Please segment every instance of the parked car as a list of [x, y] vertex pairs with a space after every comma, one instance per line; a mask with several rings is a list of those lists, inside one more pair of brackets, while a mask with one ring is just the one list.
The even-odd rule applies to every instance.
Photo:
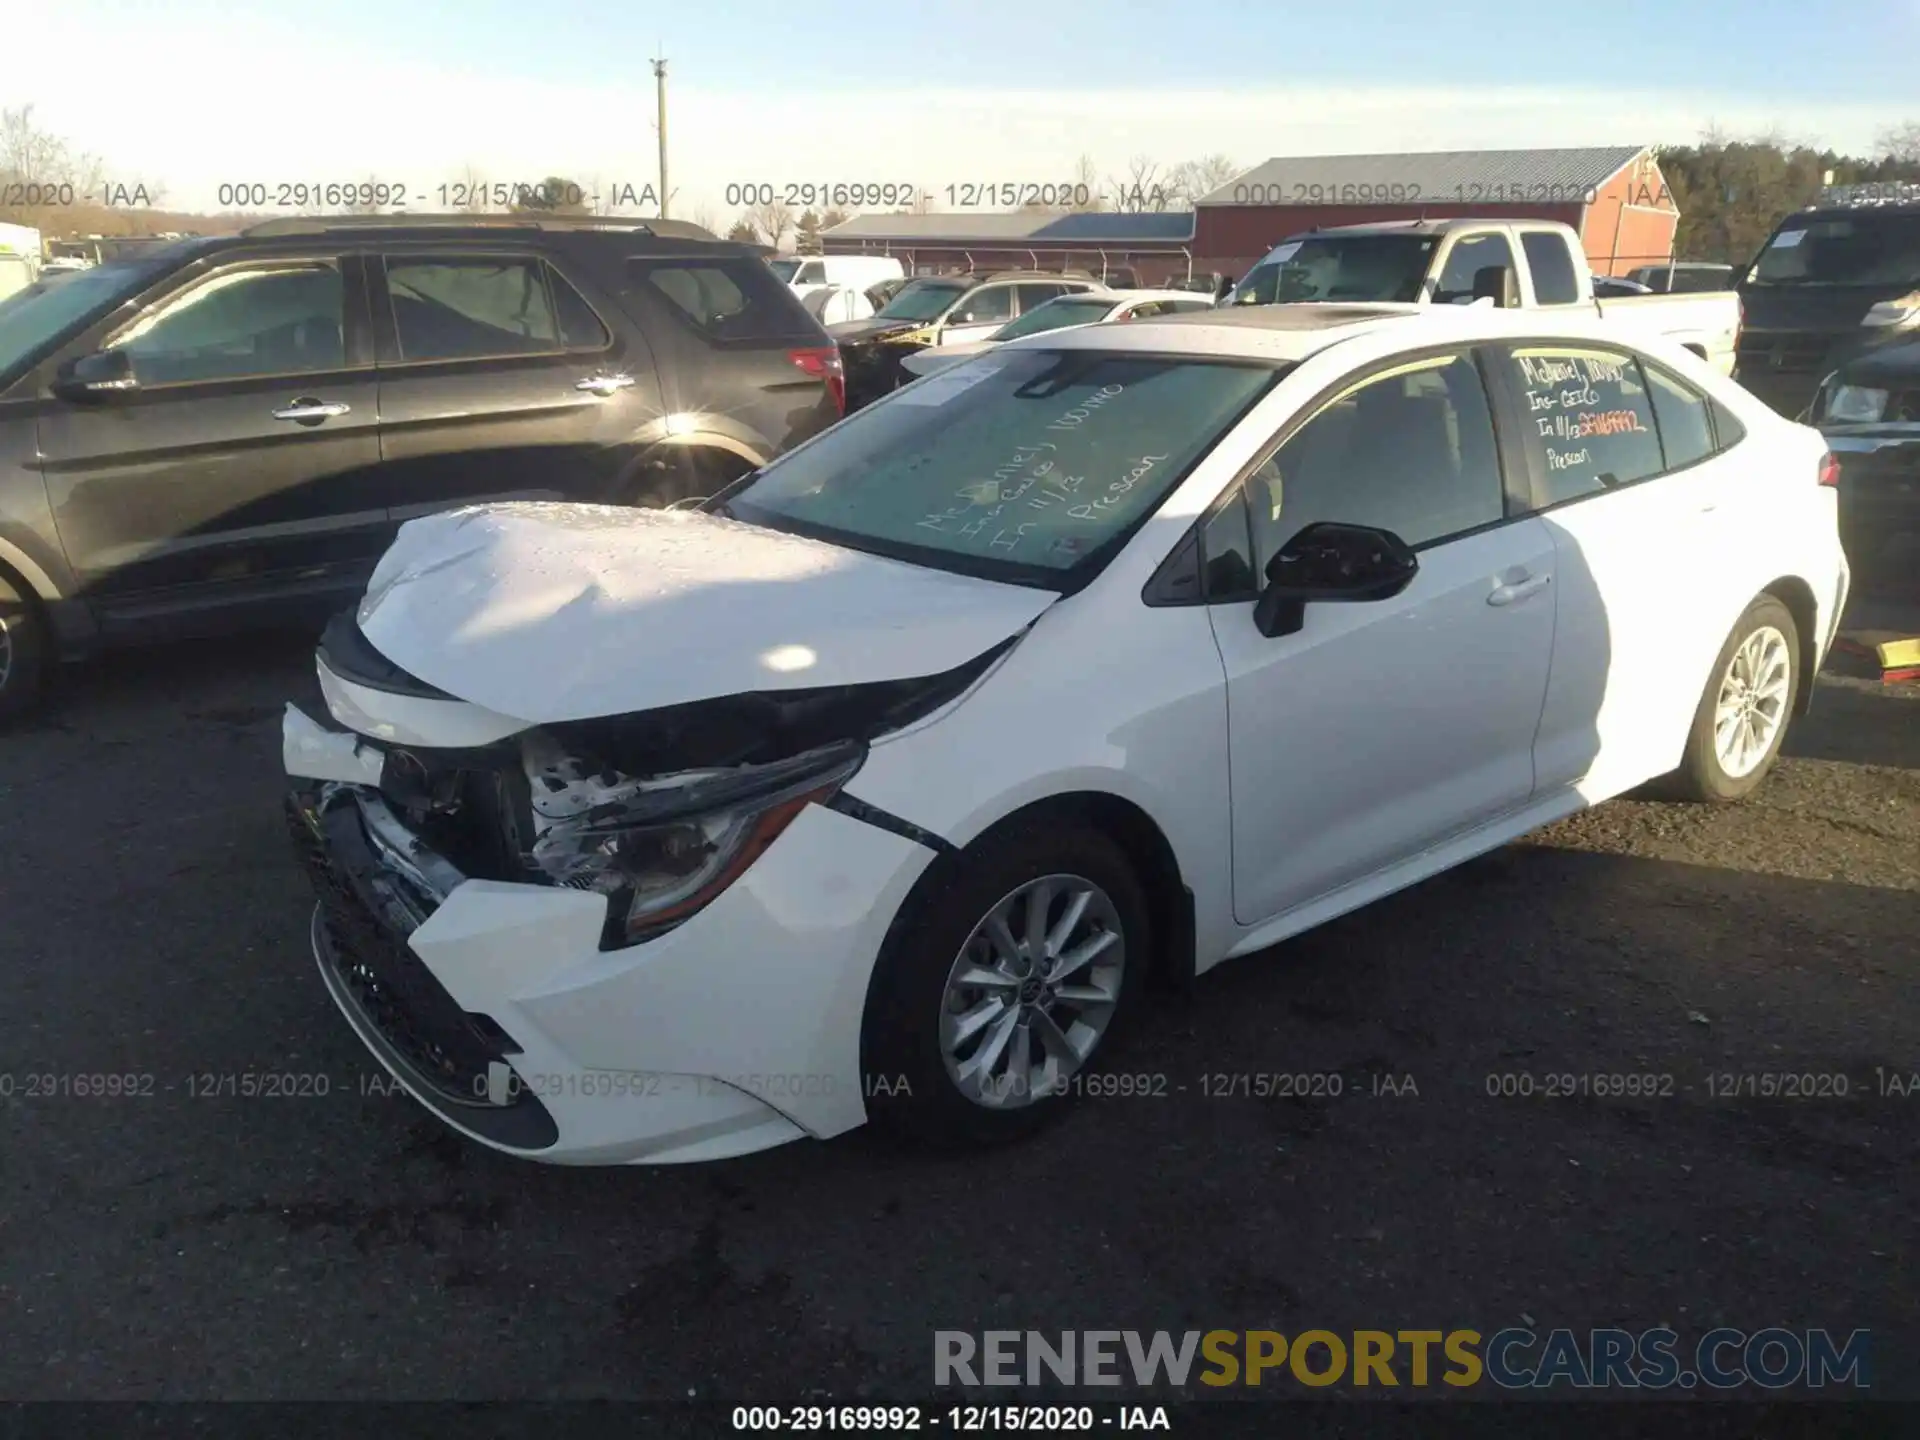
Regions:
[[431, 511], [508, 496], [661, 504], [709, 493], [839, 419], [844, 397], [837, 355], [823, 330], [748, 249], [678, 223], [391, 217], [272, 221], [236, 236], [170, 242], [32, 287], [0, 304], [0, 610], [10, 660], [0, 672], [0, 715], [32, 703], [48, 656], [333, 608], [359, 590], [401, 521]]
[[879, 307], [868, 296], [869, 287], [904, 279], [904, 270], [899, 259], [886, 256], [845, 255], [824, 256], [782, 256], [769, 259], [770, 268], [793, 290], [814, 317], [830, 324], [868, 317]]
[[1783, 414], [1801, 416], [1826, 376], [1855, 357], [1886, 344], [1900, 344], [1920, 334], [1920, 184], [1846, 187], [1829, 191], [1822, 204], [1784, 218], [1738, 283], [1746, 321], [1739, 352], [1737, 378]]
[[994, 1141], [1025, 1133], [1089, 1090], [1127, 1023], [1154, 1024], [1148, 977], [1179, 981], [1292, 935], [1657, 776], [1704, 800], [1736, 801], [1761, 783], [1831, 641], [1848, 585], [1824, 440], [1769, 410], [1679, 345], [1572, 313], [1300, 306], [1217, 311], [1037, 334], [898, 391], [690, 512], [510, 505], [412, 522], [317, 655], [332, 724], [288, 707], [284, 731], [292, 829], [319, 887], [310, 931], [321, 978], [354, 1031], [410, 1092], [460, 1133], [518, 1156], [568, 1163], [707, 1160], [872, 1123], [916, 1139]]
[[1147, 290], [1113, 291], [1098, 289], [1058, 297], [1026, 313], [983, 339], [969, 343], [925, 348], [906, 355], [901, 362], [902, 369], [912, 376], [928, 375], [1017, 338], [1075, 325], [1127, 321], [1212, 308], [1212, 299], [1177, 290]]
[[827, 327], [839, 347], [845, 367], [849, 410], [856, 409], [899, 386], [908, 378], [900, 365], [905, 356], [921, 348], [967, 343], [984, 338], [1013, 319], [1059, 296], [1102, 289], [1092, 277], [1035, 271], [1009, 271], [925, 277], [911, 279], [871, 319]]
[[1627, 334], [1665, 336], [1693, 350], [1723, 374], [1731, 373], [1741, 323], [1739, 299], [1731, 292], [1718, 295], [1659, 296], [1636, 294], [1597, 297], [1581, 240], [1569, 226], [1552, 222], [1449, 219], [1380, 223], [1323, 229], [1292, 237], [1273, 249], [1239, 284], [1228, 303], [1232, 305], [1331, 302], [1417, 306], [1485, 304], [1501, 308], [1589, 311], [1618, 324]]
[[1811, 414], [1840, 461], [1839, 519], [1842, 541], [1864, 588], [1920, 597], [1920, 335], [1903, 343], [1874, 348], [1845, 363], [1824, 381]]
[[1635, 267], [1626, 277], [1656, 293], [1693, 293], [1730, 290], [1734, 287], [1734, 267], [1726, 264], [1703, 262], [1678, 262], [1664, 265]]
[[869, 318], [880, 310], [906, 281], [902, 279], [897, 281], [881, 282], [862, 291], [839, 285], [828, 285], [816, 287], [801, 297], [803, 305], [812, 316], [826, 326]]

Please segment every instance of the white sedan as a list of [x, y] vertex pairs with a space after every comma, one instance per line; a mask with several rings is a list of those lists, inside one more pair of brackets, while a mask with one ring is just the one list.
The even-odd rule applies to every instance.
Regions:
[[412, 520], [317, 657], [335, 728], [289, 707], [284, 735], [292, 827], [321, 895], [309, 929], [321, 976], [352, 1028], [410, 1092], [458, 1131], [509, 1153], [560, 1163], [690, 1162], [876, 1124], [902, 1136], [988, 1143], [1029, 1131], [1089, 1089], [1152, 976], [1180, 980], [1299, 932], [1658, 776], [1701, 801], [1735, 801], [1761, 783], [1812, 687], [1848, 591], [1826, 446], [1672, 344], [1624, 342], [1602, 322], [1482, 310], [1387, 315], [1367, 308], [1302, 305], [1082, 327], [1019, 341], [892, 394], [691, 512], [510, 504]]
[[1049, 300], [978, 341], [942, 346], [930, 346], [903, 357], [901, 367], [915, 377], [932, 374], [1013, 340], [1078, 325], [1130, 321], [1214, 309], [1212, 298], [1191, 292], [1170, 290], [1128, 290], [1072, 293]]

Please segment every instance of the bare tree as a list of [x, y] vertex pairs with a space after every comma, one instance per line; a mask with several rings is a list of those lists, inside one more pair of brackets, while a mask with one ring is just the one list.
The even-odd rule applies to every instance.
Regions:
[[1891, 126], [1881, 132], [1876, 139], [1875, 148], [1878, 155], [1902, 164], [1920, 164], [1920, 121], [1909, 121], [1897, 126]]
[[1241, 167], [1224, 154], [1215, 153], [1199, 159], [1180, 162], [1169, 173], [1166, 186], [1170, 199], [1190, 209], [1205, 195], [1224, 186], [1241, 172]]
[[721, 234], [723, 228], [717, 212], [710, 203], [703, 203], [695, 209], [691, 219], [693, 224], [697, 225], [715, 235]]
[[776, 200], [751, 207], [747, 213], [748, 219], [765, 244], [778, 249], [784, 236], [793, 227], [794, 217], [790, 207], [783, 202]]
[[1084, 153], [1077, 160], [1071, 182], [1074, 192], [1072, 210], [1080, 212], [1100, 211], [1107, 208], [1097, 165], [1090, 154]]
[[73, 213], [76, 207], [100, 205], [107, 187], [104, 164], [91, 153], [74, 153], [66, 141], [33, 123], [31, 104], [15, 109], [0, 110], [0, 180], [22, 190], [21, 203], [8, 209], [0, 218], [37, 226]]
[[1170, 196], [1168, 179], [1162, 175], [1160, 164], [1149, 157], [1136, 154], [1124, 175], [1109, 177], [1107, 184], [1110, 203], [1119, 211], [1132, 213], [1164, 211], [1169, 208]]

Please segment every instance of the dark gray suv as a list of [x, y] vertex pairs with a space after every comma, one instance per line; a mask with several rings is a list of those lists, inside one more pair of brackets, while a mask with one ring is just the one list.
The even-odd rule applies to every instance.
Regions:
[[431, 511], [483, 501], [537, 498], [656, 506], [710, 494], [839, 419], [846, 401], [837, 347], [753, 250], [681, 222], [382, 216], [269, 222], [238, 235], [182, 240], [29, 288], [0, 303], [0, 719], [32, 705], [52, 657], [76, 658], [101, 645], [328, 613], [356, 596], [402, 521]]

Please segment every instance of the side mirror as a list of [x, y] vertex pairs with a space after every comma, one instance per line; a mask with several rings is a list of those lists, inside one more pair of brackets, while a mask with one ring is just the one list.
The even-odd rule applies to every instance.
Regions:
[[1475, 272], [1472, 294], [1474, 300], [1489, 299], [1500, 308], [1518, 308], [1520, 303], [1517, 274], [1511, 265], [1497, 265], [1478, 268]]
[[1253, 621], [1262, 635], [1272, 638], [1298, 632], [1303, 626], [1305, 605], [1312, 602], [1382, 600], [1404, 591], [1419, 569], [1417, 555], [1399, 537], [1384, 529], [1333, 522], [1317, 522], [1302, 529], [1267, 563], [1266, 585], [1256, 603]]
[[78, 357], [62, 367], [52, 387], [55, 394], [65, 399], [78, 400], [107, 398], [137, 389], [139, 384], [131, 357], [123, 350], [106, 350]]

